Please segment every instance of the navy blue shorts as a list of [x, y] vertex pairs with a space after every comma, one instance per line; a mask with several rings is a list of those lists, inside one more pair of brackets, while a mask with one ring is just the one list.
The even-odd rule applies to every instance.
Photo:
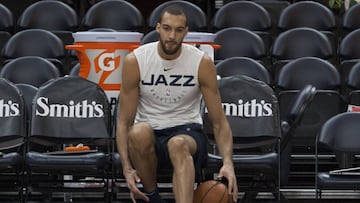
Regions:
[[156, 141], [156, 151], [158, 158], [158, 167], [165, 168], [172, 168], [172, 165], [169, 156], [167, 145], [168, 140], [173, 137], [177, 135], [183, 134], [191, 136], [196, 141], [197, 147], [196, 153], [193, 155], [194, 165], [196, 169], [206, 166], [207, 156], [207, 140], [206, 136], [203, 132], [202, 125], [194, 123], [190, 123], [192, 124], [187, 124], [158, 130], [154, 130], [155, 137]]

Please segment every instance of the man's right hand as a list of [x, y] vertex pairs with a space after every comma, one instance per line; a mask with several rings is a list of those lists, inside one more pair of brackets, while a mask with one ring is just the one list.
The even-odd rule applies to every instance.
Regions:
[[137, 185], [141, 182], [141, 180], [138, 176], [136, 170], [132, 169], [124, 169], [123, 173], [125, 177], [127, 184], [128, 189], [129, 187], [130, 193], [130, 197], [133, 203], [136, 203], [136, 198], [139, 198], [143, 200], [148, 202], [149, 200], [148, 196], [144, 193], [140, 191]]

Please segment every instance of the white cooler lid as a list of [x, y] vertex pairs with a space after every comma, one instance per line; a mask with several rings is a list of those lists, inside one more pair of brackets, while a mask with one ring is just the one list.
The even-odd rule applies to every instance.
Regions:
[[138, 32], [90, 32], [84, 31], [82, 32], [76, 32], [72, 34], [73, 38], [74, 38], [74, 42], [140, 42], [143, 36], [143, 34]]
[[212, 43], [214, 42], [215, 34], [213, 33], [197, 32], [188, 32], [188, 33], [185, 37], [183, 41], [186, 42], [208, 42]]

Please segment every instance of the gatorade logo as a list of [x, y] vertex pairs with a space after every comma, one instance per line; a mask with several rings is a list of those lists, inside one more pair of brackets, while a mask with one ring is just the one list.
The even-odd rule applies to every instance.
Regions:
[[109, 49], [96, 56], [94, 60], [95, 72], [97, 74], [101, 74], [97, 82], [103, 89], [119, 89], [119, 84], [112, 84], [107, 81], [109, 77], [116, 69], [120, 68], [120, 59], [121, 59], [120, 55], [116, 55], [116, 54], [115, 50], [111, 49]]
[[1, 99], [0, 102], [0, 117], [10, 117], [19, 116], [20, 114], [20, 108], [19, 104], [12, 101], [13, 100], [8, 100], [6, 103], [4, 99]]
[[120, 56], [115, 56], [115, 54], [114, 50], [108, 50], [98, 55], [95, 59], [95, 69], [97, 74], [100, 70], [107, 71], [113, 71], [120, 66]]
[[104, 117], [103, 105], [98, 103], [95, 102], [97, 101], [91, 101], [85, 100], [78, 102], [73, 101], [75, 100], [69, 100], [68, 104], [49, 104], [49, 99], [45, 97], [41, 97], [36, 100], [37, 105], [36, 114], [37, 116], [46, 117], [62, 117], [67, 118], [65, 117], [76, 118], [97, 118]]

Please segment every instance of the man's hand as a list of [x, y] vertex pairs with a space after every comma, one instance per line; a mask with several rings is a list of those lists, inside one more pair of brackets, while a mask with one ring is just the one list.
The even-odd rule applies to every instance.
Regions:
[[228, 189], [229, 195], [231, 195], [233, 199], [233, 202], [237, 202], [238, 195], [238, 191], [237, 180], [235, 175], [234, 168], [232, 165], [223, 165], [218, 174], [217, 178], [221, 179], [223, 177], [227, 179], [228, 183]]
[[130, 168], [132, 169], [124, 169], [123, 173], [125, 177], [127, 184], [127, 186], [130, 190], [130, 197], [133, 203], [136, 203], [136, 198], [139, 198], [146, 201], [147, 203], [149, 200], [149, 199], [146, 194], [140, 191], [137, 186], [141, 181], [141, 180], [138, 176], [135, 169]]

